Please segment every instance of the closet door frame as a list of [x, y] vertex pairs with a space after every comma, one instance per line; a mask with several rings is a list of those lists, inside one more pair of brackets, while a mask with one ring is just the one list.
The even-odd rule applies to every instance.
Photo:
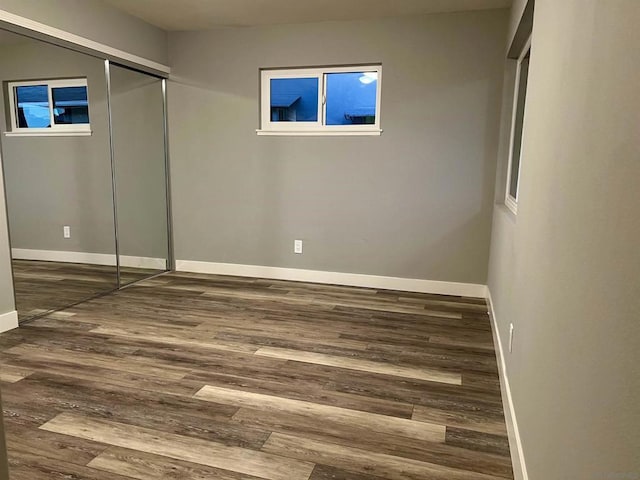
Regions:
[[[168, 136], [167, 79], [163, 76], [159, 75], [137, 68], [105, 59], [105, 77], [107, 88], [107, 99], [108, 121], [112, 184], [114, 228], [116, 248], [117, 290], [174, 270], [175, 270], [175, 260], [172, 221], [170, 165]], [[162, 121], [163, 127], [164, 170], [165, 186], [165, 199], [167, 246], [166, 266], [164, 271], [124, 285], [121, 278], [120, 251], [118, 225], [116, 160], [115, 156], [112, 112], [111, 65], [156, 78], [161, 81], [161, 94], [163, 117]]]

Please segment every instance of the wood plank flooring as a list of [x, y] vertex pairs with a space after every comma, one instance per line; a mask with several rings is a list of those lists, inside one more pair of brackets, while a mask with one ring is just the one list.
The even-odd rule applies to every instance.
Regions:
[[[20, 321], [39, 316], [47, 312], [65, 307], [110, 291], [116, 289], [116, 267], [85, 264], [24, 260], [12, 260], [16, 301], [16, 306]], [[126, 284], [146, 278], [160, 272], [152, 270], [124, 267], [121, 270], [122, 283]]]
[[492, 480], [513, 478], [491, 330], [484, 300], [270, 280], [174, 273], [147, 280], [129, 288], [31, 321], [0, 336], [0, 378], [12, 480], [88, 479], [107, 480], [205, 480]]

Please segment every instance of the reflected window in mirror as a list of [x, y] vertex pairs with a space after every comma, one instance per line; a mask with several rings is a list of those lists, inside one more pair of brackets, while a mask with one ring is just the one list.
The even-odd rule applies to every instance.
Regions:
[[89, 110], [88, 85], [86, 78], [76, 79], [51, 80], [16, 82], [9, 82], [8, 88], [11, 117], [11, 130], [8, 134], [19, 135], [84, 135], [91, 134]]

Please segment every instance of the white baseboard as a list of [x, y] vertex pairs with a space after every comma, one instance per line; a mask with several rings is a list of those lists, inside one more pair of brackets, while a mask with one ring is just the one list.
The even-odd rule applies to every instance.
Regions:
[[2, 333], [15, 328], [18, 328], [18, 313], [14, 310], [0, 315], [0, 333]]
[[164, 258], [145, 257], [122, 255], [120, 255], [120, 262], [121, 266], [133, 268], [138, 268], [160, 270], [167, 270], [167, 262]]
[[184, 260], [176, 260], [176, 270], [186, 272], [237, 276], [309, 282], [313, 283], [341, 285], [436, 294], [453, 295], [480, 298], [485, 298], [486, 290], [486, 285], [427, 280], [348, 273], [250, 265], [233, 264]]
[[[110, 266], [116, 266], [115, 254], [106, 254], [86, 252], [59, 251], [12, 248], [12, 258], [22, 260], [33, 260], [88, 264]], [[120, 260], [121, 266], [136, 268], [141, 268], [162, 270], [166, 270], [166, 260], [162, 258], [144, 257], [121, 255]]]
[[105, 254], [84, 252], [62, 251], [27, 249], [12, 248], [12, 258], [19, 260], [26, 260], [47, 261], [73, 263], [79, 263], [110, 266], [115, 265], [115, 255], [111, 254]]
[[506, 366], [504, 352], [493, 305], [491, 294], [488, 286], [486, 289], [486, 296], [488, 301], [494, 342], [497, 346], [496, 354], [498, 362], [500, 381], [505, 418], [509, 439], [514, 475], [514, 480], [528, 480], [528, 474], [518, 426]]

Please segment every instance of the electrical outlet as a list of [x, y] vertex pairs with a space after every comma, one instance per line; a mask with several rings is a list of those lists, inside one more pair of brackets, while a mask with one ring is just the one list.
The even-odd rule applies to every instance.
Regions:
[[71, 233], [70, 226], [63, 226], [63, 236], [66, 240], [67, 239], [71, 238]]
[[511, 322], [510, 326], [509, 337], [509, 350], [510, 354], [512, 352], [513, 344], [514, 326]]
[[294, 240], [294, 253], [297, 254], [302, 254], [303, 252], [303, 241], [301, 240]]

